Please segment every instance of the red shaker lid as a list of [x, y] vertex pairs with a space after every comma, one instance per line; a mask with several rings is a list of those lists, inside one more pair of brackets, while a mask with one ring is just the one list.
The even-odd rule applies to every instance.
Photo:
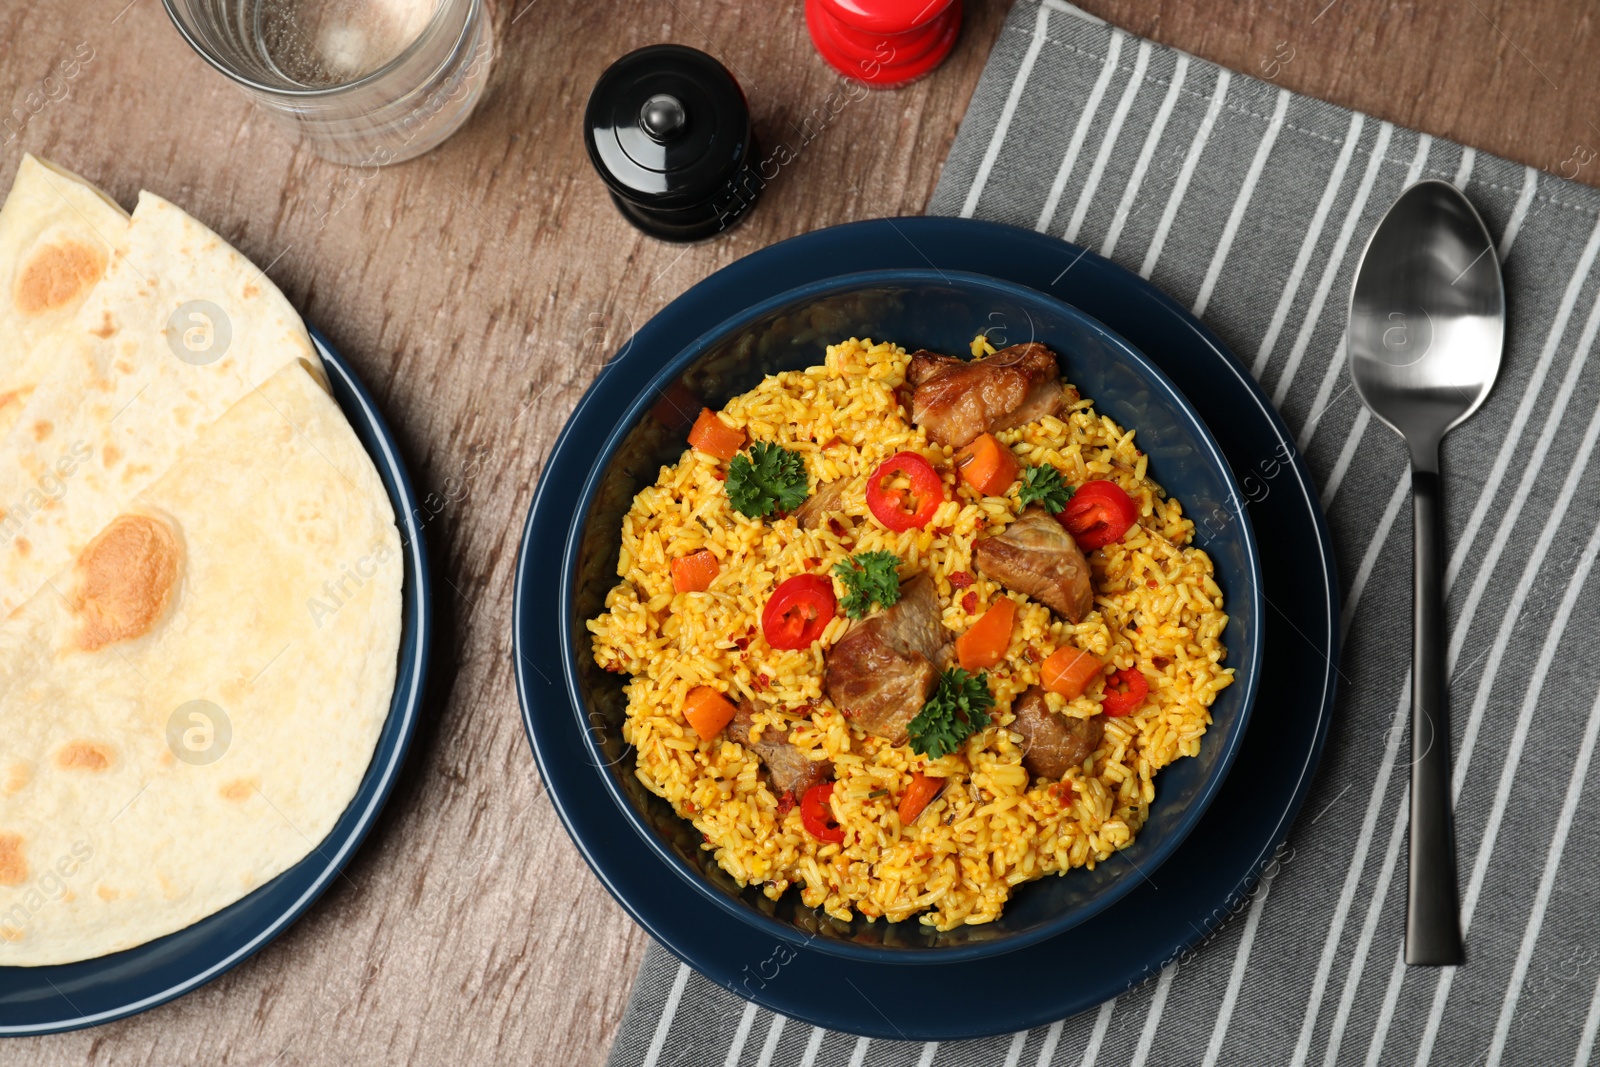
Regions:
[[873, 86], [887, 88], [906, 84], [930, 72], [947, 56], [958, 36], [962, 14], [961, 0], [806, 0], [806, 19], [813, 43], [825, 60], [844, 75]]
[[959, 6], [950, 0], [826, 0], [821, 6], [836, 18], [858, 29], [881, 34], [896, 34], [908, 32], [940, 18], [948, 7]]

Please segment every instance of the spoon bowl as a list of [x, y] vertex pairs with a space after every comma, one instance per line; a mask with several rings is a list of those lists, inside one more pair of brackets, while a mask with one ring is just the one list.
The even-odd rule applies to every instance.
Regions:
[[1413, 965], [1450, 966], [1463, 962], [1451, 812], [1450, 735], [1447, 723], [1443, 568], [1444, 552], [1439, 447], [1444, 434], [1471, 415], [1485, 401], [1500, 367], [1505, 331], [1505, 292], [1493, 240], [1469, 200], [1452, 184], [1430, 179], [1409, 187], [1388, 211], [1368, 243], [1353, 285], [1347, 337], [1352, 382], [1370, 411], [1404, 438], [1411, 454], [1415, 537], [1411, 733], [1411, 773], [1406, 962]]
[[1493, 241], [1474, 207], [1454, 185], [1429, 179], [1407, 188], [1380, 222], [1365, 251], [1352, 292], [1348, 340], [1351, 373], [1356, 390], [1373, 413], [1406, 439], [1417, 468], [1436, 471], [1438, 444], [1445, 433], [1471, 415], [1486, 399], [1497, 373], [1503, 346], [1505, 317], [1504, 287]]

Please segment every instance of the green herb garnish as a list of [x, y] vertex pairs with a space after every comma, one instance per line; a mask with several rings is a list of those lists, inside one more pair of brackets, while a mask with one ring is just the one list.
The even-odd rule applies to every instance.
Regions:
[[1023, 507], [1033, 503], [1039, 503], [1052, 514], [1061, 512], [1074, 493], [1074, 489], [1063, 482], [1059, 470], [1051, 465], [1029, 467], [1024, 474], [1019, 496]]
[[990, 724], [988, 712], [994, 705], [994, 698], [988, 689], [986, 673], [970, 674], [959, 666], [943, 672], [933, 694], [907, 726], [913, 752], [937, 759], [957, 750], [967, 737]]
[[839, 562], [832, 571], [844, 584], [849, 592], [841, 604], [848, 617], [859, 620], [869, 612], [874, 601], [886, 608], [895, 604], [900, 596], [898, 569], [900, 559], [889, 551], [869, 551]]
[[725, 486], [728, 497], [734, 508], [749, 519], [761, 518], [773, 513], [794, 511], [809, 495], [807, 472], [801, 455], [768, 442], [755, 442], [747, 455], [736, 455], [729, 464]]

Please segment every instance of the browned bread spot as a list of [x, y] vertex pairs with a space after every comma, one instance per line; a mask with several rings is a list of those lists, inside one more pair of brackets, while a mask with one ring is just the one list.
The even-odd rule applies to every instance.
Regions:
[[73, 240], [66, 240], [59, 243], [48, 244], [37, 250], [19, 272], [15, 286], [14, 298], [17, 308], [25, 315], [38, 315], [70, 305], [78, 299], [102, 277], [106, 268], [106, 258], [101, 251]]
[[250, 797], [257, 788], [257, 781], [252, 778], [238, 778], [224, 784], [219, 791], [223, 799], [233, 802], [242, 802]]
[[77, 643], [90, 652], [112, 643], [134, 639], [150, 631], [167, 609], [179, 576], [181, 560], [178, 539], [165, 522], [147, 515], [127, 514], [119, 516], [89, 543], [75, 563], [77, 584], [72, 605], [85, 622]]
[[24, 838], [18, 833], [0, 833], [0, 885], [9, 886], [18, 886], [27, 881], [29, 873], [28, 865], [23, 854]]
[[28, 785], [32, 777], [32, 768], [29, 763], [21, 761], [15, 761], [9, 767], [4, 789], [5, 795], [13, 795]]
[[69, 742], [56, 753], [56, 764], [63, 769], [97, 772], [105, 770], [112, 764], [112, 752], [108, 747], [93, 741], [75, 740]]

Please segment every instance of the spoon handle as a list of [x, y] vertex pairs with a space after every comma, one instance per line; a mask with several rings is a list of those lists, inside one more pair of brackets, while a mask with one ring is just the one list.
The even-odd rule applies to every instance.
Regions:
[[1413, 470], [1415, 560], [1413, 617], [1414, 633], [1411, 732], [1411, 765], [1408, 906], [1404, 957], [1409, 965], [1460, 965], [1464, 957], [1459, 923], [1456, 868], [1451, 809], [1450, 738], [1447, 716], [1446, 648], [1443, 585], [1443, 534], [1441, 480], [1437, 471]]

